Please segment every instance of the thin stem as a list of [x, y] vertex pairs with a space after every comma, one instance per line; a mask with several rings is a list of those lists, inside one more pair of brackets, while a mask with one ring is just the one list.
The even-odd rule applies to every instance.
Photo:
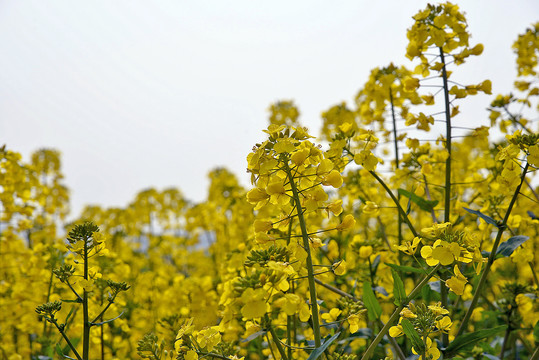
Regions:
[[427, 348], [426, 350], [427, 344], [427, 335], [424, 335], [423, 342], [424, 342], [424, 346], [422, 352], [422, 360], [427, 359], [426, 354]]
[[[318, 279], [315, 279], [315, 282], [320, 285], [331, 291], [344, 297], [347, 297], [353, 300], [353, 301], [360, 302], [360, 300], [354, 296], [339, 289], [331, 285], [325, 283]], [[390, 337], [389, 336], [389, 341], [394, 349], [400, 360], [405, 360], [406, 357], [402, 351], [402, 350], [394, 338]], [[385, 325], [379, 318], [379, 326], [383, 327]]]
[[69, 280], [66, 280], [66, 283], [68, 286], [70, 288], [77, 298], [78, 301], [81, 302], [83, 301], [82, 297], [77, 293], [69, 282]]
[[538, 360], [539, 358], [539, 346], [538, 346], [533, 353], [530, 358], [530, 360]]
[[484, 269], [475, 292], [471, 302], [465, 315], [458, 330], [456, 337], [461, 335], [467, 327], [471, 315], [477, 304], [478, 300], [481, 295], [482, 290], [486, 283], [486, 279], [490, 271], [490, 269], [495, 259], [497, 250], [502, 237], [503, 233], [507, 227], [507, 222], [513, 207], [515, 203], [525, 178], [529, 165], [527, 162], [522, 173], [520, 184], [517, 187], [514, 193], [501, 225], [498, 226], [498, 232], [486, 265]]
[[417, 296], [417, 295], [439, 268], [441, 264], [438, 264], [432, 269], [430, 273], [425, 276], [406, 298], [401, 305], [397, 307], [387, 322], [370, 345], [360, 360], [369, 360], [372, 356], [376, 347], [387, 333], [392, 325], [398, 318], [400, 315], [400, 313], [409, 302]]
[[[451, 165], [452, 151], [451, 130], [452, 132], [451, 123], [451, 114], [449, 96], [448, 80], [444, 55], [443, 48], [439, 47], [440, 55], [440, 60], [443, 65], [442, 70], [442, 74], [444, 93], [445, 110], [446, 130], [446, 150], [448, 154], [446, 161], [445, 176], [445, 192], [444, 215], [444, 222], [450, 222], [451, 196]], [[446, 308], [448, 302], [447, 298], [448, 296], [447, 289], [442, 285], [441, 298], [442, 305]], [[442, 333], [442, 342], [445, 348], [448, 344], [448, 334]]]
[[507, 316], [507, 327], [502, 345], [501, 352], [499, 358], [501, 360], [503, 360], [509, 339], [512, 330], [511, 323], [511, 317], [513, 308], [511, 308]]
[[[429, 189], [427, 180], [426, 175], [423, 175], [423, 177], [425, 188], [425, 193], [427, 197], [427, 200], [432, 200], [431, 198], [430, 191]], [[438, 222], [433, 208], [431, 210], [431, 216], [434, 222]]]
[[82, 360], [81, 356], [79, 355], [74, 346], [69, 339], [65, 333], [63, 328], [59, 325], [58, 324], [56, 319], [54, 318], [51, 319], [51, 320], [63, 337], [67, 343], [70, 348], [73, 352], [77, 358], [78, 360]]
[[537, 201], [539, 201], [539, 196], [533, 187], [526, 178], [525, 182], [526, 184], [529, 188]]
[[406, 213], [402, 208], [398, 200], [389, 188], [385, 183], [374, 171], [370, 171], [371, 175], [379, 182], [386, 191], [396, 205], [403, 219], [415, 237], [419, 236], [419, 235], [411, 223]]
[[271, 353], [273, 359], [277, 359], [275, 355], [272, 347], [270, 341], [268, 334], [266, 332], [266, 337], [268, 344], [269, 349]]
[[536, 286], [537, 287], [539, 288], [539, 280], [536, 273], [535, 268], [532, 261], [531, 260], [528, 264], [531, 270], [532, 275]]
[[109, 300], [108, 304], [105, 307], [100, 313], [100, 314], [95, 317], [91, 322], [92, 323], [94, 323], [101, 318], [109, 307], [114, 303], [114, 299], [110, 300]]
[[395, 155], [395, 159], [396, 167], [398, 170], [399, 166], [399, 155], [398, 148], [397, 135], [397, 131], [396, 118], [394, 108], [393, 97], [392, 92], [390, 87], [389, 91], [390, 103], [391, 111], [393, 126], [394, 143]]
[[[83, 356], [82, 354], [84, 360], [89, 360], [90, 331], [89, 313], [88, 298], [88, 292], [84, 287], [83, 292]], [[87, 239], [84, 239], [84, 251], [83, 255], [84, 265], [84, 278], [87, 282], [88, 278], [88, 246]]]
[[276, 345], [278, 350], [281, 355], [282, 359], [287, 360], [288, 360], [288, 358], [279, 338], [276, 333], [275, 330], [271, 324], [271, 320], [270, 320], [268, 315], [267, 314], [265, 315], [266, 325], [268, 328], [273, 340]]
[[315, 341], [315, 345], [318, 349], [321, 345], [320, 326], [319, 322], [317, 298], [315, 280], [311, 253], [310, 248], [309, 237], [303, 215], [303, 210], [296, 185], [287, 162], [285, 164], [285, 169], [289, 178], [291, 187], [293, 194], [293, 200], [295, 201], [298, 215], [299, 222], [303, 240], [304, 248], [307, 254], [307, 259], [306, 257], [311, 306], [312, 314], [313, 329]]
[[327, 284], [316, 278], [315, 277], [315, 282], [320, 285], [329, 290], [344, 297], [347, 297], [357, 302], [361, 301], [360, 300], [354, 296], [339, 289], [331, 285]]
[[[295, 316], [296, 315], [287, 315], [287, 323], [286, 332], [287, 340], [287, 344], [292, 344], [292, 329], [294, 321], [293, 320]], [[289, 222], [288, 230], [287, 247], [290, 243], [290, 237], [292, 230], [292, 221]], [[287, 355], [290, 360], [292, 357], [292, 348], [288, 347], [287, 350]], [[286, 258], [286, 262], [290, 262], [290, 257], [288, 253], [287, 252]], [[294, 292], [294, 288], [292, 287], [291, 286], [287, 293], [292, 293]]]

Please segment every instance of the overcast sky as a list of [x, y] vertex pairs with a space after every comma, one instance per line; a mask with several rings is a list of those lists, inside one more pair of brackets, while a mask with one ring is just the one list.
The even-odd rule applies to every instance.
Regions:
[[[300, 108], [301, 122], [318, 135], [321, 112], [342, 101], [351, 101], [367, 79], [371, 68], [391, 63], [413, 66], [404, 56], [406, 45], [406, 29], [412, 25], [412, 16], [426, 5], [426, 1], [395, 0], [373, 1], [240, 1], [38, 0], [1, 0], [0, 9], [0, 143], [28, 158], [32, 151], [43, 147], [60, 149], [74, 216], [88, 203], [124, 207], [138, 191], [151, 186], [159, 189], [175, 185], [192, 201], [201, 201], [206, 197], [207, 174], [213, 167], [224, 166], [236, 173], [244, 185], [248, 185], [245, 159], [254, 144], [264, 138], [262, 131], [267, 125], [267, 109], [270, 103], [282, 99], [293, 99]], [[518, 35], [539, 18], [539, 1], [474, 0], [457, 2], [466, 13], [473, 44], [480, 42], [486, 46], [483, 55], [456, 69], [455, 77], [469, 83], [492, 79], [494, 93], [509, 92], [516, 73], [511, 45]], [[478, 97], [458, 120], [469, 125], [487, 125], [485, 108], [489, 98]]]

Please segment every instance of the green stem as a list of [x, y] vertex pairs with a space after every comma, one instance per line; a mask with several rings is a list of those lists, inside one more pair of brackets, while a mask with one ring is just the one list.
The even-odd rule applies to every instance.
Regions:
[[[341, 290], [338, 288], [331, 285], [325, 283], [318, 279], [315, 279], [316, 283], [335, 293], [340, 295], [344, 297], [347, 297], [353, 300], [353, 301], [360, 302], [360, 300], [354, 296]], [[389, 337], [389, 341], [396, 353], [400, 360], [405, 360], [406, 357], [402, 351], [402, 350], [394, 338]], [[383, 327], [385, 325], [379, 318], [378, 320], [379, 326]]]
[[529, 268], [530, 266], [531, 271], [536, 287], [538, 287], [539, 289], [539, 280], [536, 273], [534, 263], [533, 265], [533, 260], [529, 262], [528, 261]]
[[445, 191], [444, 222], [449, 222], [450, 216], [451, 184], [451, 144], [451, 119], [450, 110], [449, 93], [446, 68], [444, 54], [443, 50], [440, 46], [440, 58], [443, 65], [442, 69], [442, 73], [444, 96], [445, 107], [446, 133], [446, 149], [448, 153], [448, 156], [446, 160], [445, 183]]
[[484, 269], [475, 292], [471, 302], [459, 328], [456, 337], [460, 336], [466, 328], [471, 317], [472, 313], [476, 306], [482, 291], [486, 283], [486, 279], [490, 271], [490, 269], [495, 259], [497, 250], [502, 237], [503, 233], [507, 227], [507, 222], [513, 207], [515, 203], [525, 178], [529, 165], [530, 164], [526, 163], [521, 177], [521, 181], [514, 193], [501, 225], [498, 226], [498, 232], [486, 265]]
[[385, 183], [374, 171], [370, 171], [371, 175], [379, 182], [388, 194], [390, 196], [397, 207], [402, 218], [412, 232], [415, 237], [419, 236], [419, 235], [411, 223], [406, 213], [402, 208], [398, 200], [389, 188]]
[[[287, 340], [287, 344], [290, 345], [292, 344], [292, 329], [294, 325], [294, 319], [295, 315], [287, 315], [287, 325], [286, 332]], [[292, 230], [292, 221], [289, 222], [288, 230], [287, 243], [287, 247], [290, 243], [291, 236]], [[288, 346], [287, 351], [287, 355], [289, 359], [292, 359], [292, 348]], [[288, 291], [288, 293], [294, 293], [294, 288], [292, 285]], [[286, 258], [286, 262], [290, 262], [290, 257], [288, 253], [287, 252]]]
[[389, 329], [393, 324], [399, 317], [400, 313], [409, 302], [417, 296], [417, 295], [430, 279], [438, 270], [440, 266], [440, 263], [432, 269], [430, 273], [425, 276], [406, 298], [401, 305], [397, 307], [387, 322], [370, 345], [360, 360], [367, 360], [371, 359], [374, 353], [376, 347], [387, 333]]
[[391, 111], [393, 126], [394, 143], [395, 159], [396, 167], [398, 170], [399, 166], [399, 154], [398, 150], [397, 133], [396, 117], [395, 115], [393, 97], [392, 92], [390, 87], [389, 91], [390, 103]]
[[530, 358], [530, 360], [538, 360], [539, 358], [539, 346], [538, 346], [533, 353]]
[[509, 339], [512, 330], [511, 321], [511, 317], [513, 308], [511, 308], [508, 313], [507, 316], [507, 327], [502, 345], [501, 351], [500, 354], [499, 359], [502, 360], [504, 359], [504, 357]]
[[51, 320], [65, 340], [70, 348], [73, 352], [75, 356], [76, 356], [78, 360], [82, 360], [81, 356], [78, 353], [76, 349], [67, 336], [64, 331], [62, 327], [59, 326], [56, 319], [54, 318], [51, 319]]
[[[84, 287], [83, 292], [83, 360], [89, 360], [90, 332], [89, 310], [88, 301], [88, 292]], [[84, 259], [84, 278], [87, 282], [88, 278], [88, 246], [87, 239], [84, 239]]]
[[290, 169], [287, 162], [285, 164], [285, 169], [287, 173], [293, 194], [293, 200], [295, 201], [300, 227], [302, 234], [304, 248], [307, 254], [307, 267], [310, 296], [312, 315], [313, 328], [315, 344], [317, 348], [321, 346], [320, 326], [319, 322], [317, 298], [314, 273], [309, 241], [308, 233], [303, 215], [303, 210], [296, 185]]
[[91, 322], [92, 324], [94, 323], [101, 318], [109, 307], [114, 303], [114, 299], [110, 300], [109, 300], [108, 304], [105, 307], [100, 313], [99, 315], [94, 318]]
[[[50, 296], [52, 291], [53, 275], [53, 268], [51, 265], [51, 271], [49, 281], [48, 290], [46, 299], [46, 303], [50, 301]], [[47, 325], [46, 327], [47, 321], [44, 321], [43, 328], [43, 336], [46, 336], [47, 330]]]
[[427, 342], [427, 336], [425, 335], [423, 339], [424, 345], [422, 353], [422, 360], [426, 360], [427, 359], [426, 355], [427, 349], [426, 350]]
[[[439, 47], [441, 63], [443, 64], [442, 73], [445, 107], [446, 129], [446, 150], [448, 154], [446, 161], [445, 176], [445, 192], [444, 215], [444, 222], [450, 222], [451, 196], [451, 159], [452, 155], [451, 126], [451, 119], [448, 84], [446, 67], [443, 48]], [[446, 288], [442, 285], [441, 298], [442, 306], [447, 309], [448, 299], [448, 293]], [[444, 333], [442, 335], [442, 342], [445, 348], [448, 344], [448, 334]]]
[[265, 317], [266, 323], [267, 328], [268, 328], [273, 340], [276, 345], [278, 350], [281, 355], [282, 359], [287, 360], [288, 360], [288, 357], [282, 345], [280, 340], [271, 324], [271, 320], [270, 320], [268, 315], [266, 313]]
[[[395, 117], [394, 103], [393, 96], [391, 88], [389, 88], [389, 93], [391, 113], [393, 126], [394, 145], [395, 157], [395, 161], [396, 169], [399, 169], [399, 154], [398, 149], [397, 132], [396, 115]], [[398, 217], [398, 246], [402, 243], [403, 238], [402, 233], [402, 218], [399, 211], [397, 215]], [[397, 200], [400, 204], [400, 194], [397, 194]]]

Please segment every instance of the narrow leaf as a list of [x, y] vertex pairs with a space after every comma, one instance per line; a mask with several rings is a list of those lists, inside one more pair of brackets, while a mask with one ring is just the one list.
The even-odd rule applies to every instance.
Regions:
[[377, 255], [372, 263], [373, 274], [376, 274], [378, 267], [380, 263], [381, 255]]
[[363, 282], [363, 301], [368, 311], [368, 316], [371, 321], [373, 321], [379, 318], [382, 312], [381, 306], [380, 306], [376, 297], [372, 289], [372, 285], [368, 282]]
[[415, 273], [424, 274], [424, 271], [421, 269], [416, 268], [408, 266], [397, 265], [395, 264], [386, 263], [384, 264], [395, 270], [403, 272], [411, 272]]
[[403, 282], [401, 278], [399, 276], [396, 270], [392, 269], [391, 269], [393, 280], [394, 285], [393, 294], [395, 300], [394, 303], [398, 306], [402, 304], [406, 298], [406, 294]]
[[380, 286], [375, 286], [373, 290], [385, 296], [388, 296], [388, 293], [384, 287]]
[[64, 321], [66, 327], [65, 328], [66, 330], [69, 323], [69, 320], [73, 313], [74, 313], [75, 307], [72, 307], [70, 311], [66, 317], [65, 323]]
[[57, 354], [61, 357], [63, 357], [64, 356], [64, 352], [63, 352], [61, 347], [59, 343], [57, 343], [55, 349]]
[[117, 316], [111, 319], [96, 323], [91, 323], [91, 326], [101, 326], [105, 324], [109, 323], [119, 318], [123, 315], [124, 311]]
[[327, 348], [340, 334], [340, 332], [338, 332], [330, 338], [325, 340], [323, 344], [319, 347], [314, 350], [313, 351], [307, 359], [308, 360], [314, 360], [320, 357], [322, 354]]
[[475, 345], [478, 341], [494, 335], [505, 330], [508, 327], [504, 325], [489, 329], [484, 329], [476, 331], [472, 333], [465, 334], [458, 337], [450, 343], [448, 347], [444, 351], [444, 358], [450, 358], [458, 352], [467, 348]]
[[256, 332], [252, 334], [246, 338], [241, 340], [241, 342], [248, 342], [255, 339], [256, 338], [262, 335], [265, 335], [266, 333], [266, 331], [262, 330], [257, 332]]
[[498, 225], [496, 221], [490, 217], [484, 214], [479, 211], [470, 209], [465, 207], [462, 207], [468, 212], [477, 215], [485, 221], [486, 223], [494, 225], [494, 226], [498, 226]]
[[415, 348], [416, 352], [419, 352], [423, 350], [424, 346], [424, 344], [416, 330], [408, 319], [402, 319], [401, 321], [401, 325], [403, 329], [403, 331], [410, 340], [411, 341], [414, 348]]
[[529, 239], [529, 236], [518, 235], [510, 238], [506, 241], [500, 244], [500, 245], [497, 250], [496, 255], [501, 255], [505, 257], [507, 257], [511, 255], [517, 248], [527, 240]]
[[413, 193], [403, 189], [398, 189], [399, 194], [408, 198], [413, 202], [419, 206], [421, 210], [428, 211], [426, 212], [431, 212], [438, 203], [440, 201], [436, 200], [427, 200]]

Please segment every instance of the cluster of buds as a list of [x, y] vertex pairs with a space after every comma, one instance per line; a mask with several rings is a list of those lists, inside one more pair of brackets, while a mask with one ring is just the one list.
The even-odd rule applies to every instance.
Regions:
[[[449, 311], [442, 307], [440, 303], [428, 306], [424, 304], [416, 305], [409, 303], [409, 305], [401, 311], [400, 315], [399, 324], [390, 328], [389, 333], [391, 337], [397, 337], [406, 333], [407, 336], [412, 336], [412, 342], [414, 346], [411, 350], [416, 354], [424, 354], [426, 358], [420, 360], [437, 359], [441, 356], [436, 343], [428, 336], [443, 333], [448, 333], [453, 323], [448, 315]], [[404, 322], [411, 324], [412, 328], [408, 330], [404, 328]]]

